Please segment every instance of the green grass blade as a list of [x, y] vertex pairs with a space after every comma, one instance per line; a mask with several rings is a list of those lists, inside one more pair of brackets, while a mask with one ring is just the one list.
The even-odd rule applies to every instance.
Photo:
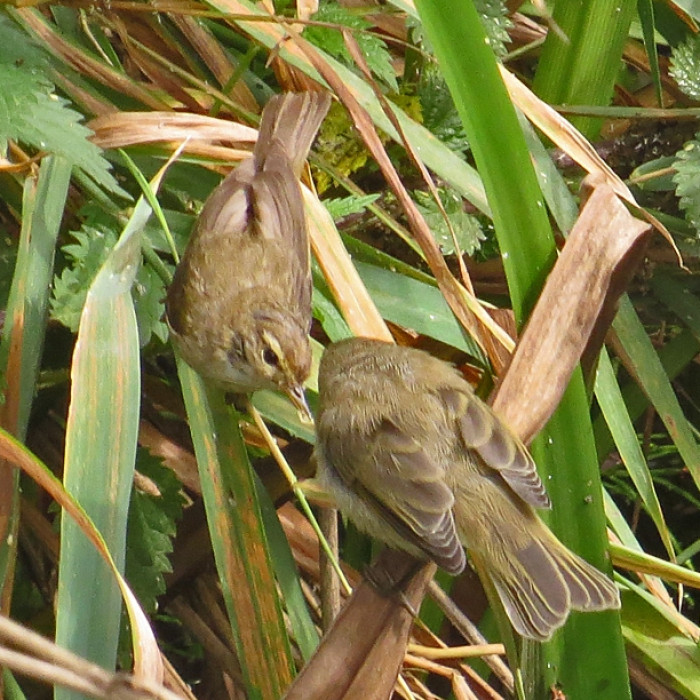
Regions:
[[630, 655], [643, 665], [654, 676], [658, 678], [668, 687], [676, 691], [680, 697], [697, 700], [700, 696], [700, 676], [697, 671], [700, 664], [700, 650], [696, 642], [681, 630], [668, 615], [661, 604], [650, 594], [638, 586], [630, 585], [631, 590], [623, 593], [624, 610], [623, 619], [623, 631]]
[[636, 373], [636, 377], [667, 429], [696, 484], [700, 486], [700, 448], [697, 443], [659, 358], [648, 337], [628, 297], [623, 297], [613, 327]]
[[674, 550], [670, 534], [654, 486], [650, 472], [615, 377], [613, 367], [607, 352], [603, 349], [600, 356], [595, 388], [596, 397], [624, 464], [646, 509], [653, 521], [669, 556], [673, 558]]
[[645, 48], [649, 62], [651, 77], [654, 85], [656, 100], [659, 107], [663, 107], [661, 75], [655, 39], [655, 28], [654, 5], [652, 0], [637, 0], [637, 10], [641, 24], [643, 37]]
[[277, 700], [293, 678], [293, 663], [272, 568], [270, 556], [252, 470], [237, 422], [237, 415], [225, 403], [223, 393], [206, 387], [200, 377], [179, 358], [178, 368], [197, 461], [211, 539], [222, 589], [249, 698], [253, 700]]
[[[694, 336], [690, 330], [684, 330], [659, 349], [658, 356], [667, 377], [672, 379], [691, 363], [700, 350], [700, 335]], [[632, 421], [636, 421], [649, 405], [649, 400], [637, 383], [631, 380], [623, 387], [623, 395], [628, 413]], [[600, 462], [613, 450], [614, 442], [602, 416], [595, 420], [594, 429]]]
[[521, 127], [498, 70], [495, 58], [486, 41], [481, 22], [472, 3], [455, 0], [428, 1], [420, 0], [416, 4], [465, 128], [489, 201], [516, 317], [521, 323], [526, 318], [555, 258], [555, 248], [541, 193], [536, 180]]
[[300, 650], [304, 661], [308, 661], [319, 643], [319, 635], [311, 616], [299, 582], [300, 576], [286, 537], [269, 494], [256, 475], [256, 487], [272, 560], [286, 610], [289, 617], [294, 639]]
[[[609, 571], [610, 565], [607, 556], [606, 522], [603, 508], [597, 457], [588, 409], [588, 401], [581, 373], [577, 369], [559, 407], [531, 449], [553, 502], [553, 508], [546, 519], [561, 540], [597, 567]], [[626, 657], [621, 635], [619, 614], [614, 611], [602, 613], [573, 613], [565, 626], [543, 650], [544, 689], [556, 682], [572, 697], [620, 700], [630, 696]]]
[[[87, 512], [104, 538], [119, 571], [123, 571], [126, 526], [137, 444], [140, 400], [140, 367], [138, 331], [130, 289], [140, 262], [140, 233], [150, 210], [141, 199], [120, 239], [90, 287], [82, 314], [72, 366], [71, 402], [67, 421], [64, 478], [65, 487]], [[61, 522], [61, 538], [57, 606], [56, 639], [58, 644], [108, 669], [114, 668], [120, 624], [121, 602], [119, 588], [111, 571], [74, 522], [64, 512]], [[56, 698], [64, 700], [81, 696], [65, 689], [56, 689]]]
[[[554, 5], [553, 20], [564, 33], [565, 38], [558, 32], [550, 30], [543, 47], [534, 82], [534, 90], [544, 100], [552, 104], [562, 104], [605, 105], [609, 103], [620, 67], [622, 52], [637, 5], [629, 0], [585, 0], [581, 2], [561, 2]], [[601, 121], [589, 118], [578, 118], [572, 120], [582, 133], [590, 138], [597, 136]]]
[[[417, 5], [465, 126], [494, 215], [494, 220], [517, 321], [523, 323], [556, 256], [554, 244], [520, 127], [497, 70], [495, 60], [484, 39], [479, 20], [471, 3], [418, 1]], [[577, 370], [557, 411], [534, 446], [534, 453], [555, 506], [549, 522], [564, 542], [598, 566], [605, 565], [606, 535], [597, 461], [583, 379]], [[613, 612], [593, 615], [574, 615], [554, 641], [543, 648], [542, 668], [534, 673], [545, 682], [541, 690], [559, 682], [571, 697], [623, 699], [630, 693], [618, 614]], [[604, 651], [600, 639], [607, 639]]]
[[[39, 369], [44, 340], [48, 302], [53, 272], [55, 246], [65, 206], [72, 165], [61, 157], [49, 156], [42, 161], [37, 181], [30, 177], [25, 181], [19, 250], [7, 305], [5, 325], [0, 345], [1, 403], [0, 413], [2, 426], [21, 440], [25, 437]], [[3, 514], [0, 525], [0, 590], [12, 578], [17, 542], [18, 506], [18, 473], [0, 464], [0, 510]]]
[[[13, 426], [7, 426], [21, 439], [25, 434], [43, 347], [48, 301], [53, 273], [54, 251], [65, 205], [72, 165], [60, 157], [46, 157], [42, 162], [37, 180], [30, 178], [26, 179], [22, 215], [22, 231], [16, 266], [8, 303], [6, 319], [0, 351], [0, 366], [4, 375], [12, 343], [21, 363], [18, 368], [13, 368], [13, 378], [7, 377], [7, 381], [16, 381], [20, 387], [19, 400]], [[18, 327], [13, 326], [19, 320]]]

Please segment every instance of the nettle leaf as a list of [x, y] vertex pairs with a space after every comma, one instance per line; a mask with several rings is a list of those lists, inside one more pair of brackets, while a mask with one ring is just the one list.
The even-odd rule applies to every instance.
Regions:
[[110, 172], [110, 164], [102, 155], [102, 151], [88, 139], [93, 133], [81, 123], [83, 116], [69, 107], [68, 101], [55, 94], [53, 84], [49, 77], [51, 66], [50, 57], [39, 44], [16, 26], [6, 14], [0, 14], [0, 21], [0, 143], [3, 153], [6, 148], [7, 140], [11, 139], [37, 150], [47, 151], [65, 158], [94, 182], [106, 190], [127, 197]]
[[69, 328], [74, 332], [77, 332], [81, 314], [90, 285], [116, 243], [118, 235], [110, 229], [85, 226], [80, 230], [70, 233], [76, 242], [61, 247], [70, 264], [55, 278], [51, 306], [51, 317]]
[[512, 22], [508, 16], [508, 12], [505, 3], [501, 0], [475, 0], [475, 6], [481, 19], [490, 45], [497, 56], [502, 57], [507, 53], [506, 46], [510, 41], [508, 30], [513, 27]]
[[672, 48], [672, 58], [670, 72], [681, 90], [694, 100], [700, 100], [700, 37], [691, 34], [685, 41]]
[[[398, 92], [398, 86], [390, 54], [383, 40], [367, 32], [373, 26], [364, 19], [350, 10], [333, 3], [324, 3], [313, 17], [314, 21], [337, 25], [351, 30], [364, 56], [371, 71], [393, 91]], [[350, 66], [355, 66], [346, 47], [341, 31], [329, 27], [309, 26], [304, 30], [304, 37], [334, 57]]]
[[673, 179], [676, 184], [676, 193], [680, 200], [679, 205], [685, 212], [686, 219], [695, 229], [700, 236], [700, 139], [700, 133], [695, 139], [687, 143], [682, 151], [677, 154], [677, 159], [674, 166], [676, 171]]
[[2, 78], [2, 89], [0, 93], [0, 137], [5, 143], [9, 138], [37, 150], [47, 151], [65, 158], [105, 190], [129, 197], [118, 185], [109, 171], [111, 167], [99, 148], [89, 140], [93, 133], [81, 123], [83, 116], [69, 107], [68, 101], [55, 94], [52, 84], [43, 73], [27, 67], [21, 62], [0, 62], [0, 74]]
[[368, 206], [372, 204], [379, 198], [380, 194], [370, 194], [362, 196], [350, 196], [342, 198], [328, 199], [324, 200], [324, 205], [332, 218], [336, 221], [350, 215], [362, 213]]
[[176, 524], [182, 514], [184, 499], [181, 485], [175, 474], [158, 459], [139, 447], [136, 463], [136, 471], [150, 483], [148, 489], [139, 487], [138, 479], [132, 493], [128, 522], [125, 570], [127, 579], [139, 600], [147, 612], [152, 613], [157, 609], [157, 597], [167, 590], [163, 574], [173, 570], [168, 560], [173, 548], [172, 542], [176, 532]]
[[[446, 213], [453, 228], [460, 251], [471, 256], [480, 246], [480, 241], [486, 239], [478, 222], [475, 218], [464, 211], [463, 201], [460, 195], [452, 189], [439, 188], [438, 192]], [[422, 191], [415, 191], [414, 195], [416, 202], [442, 251], [446, 256], [456, 253], [454, 240], [444, 217], [437, 204], [430, 194]]]
[[162, 320], [164, 315], [164, 300], [166, 296], [166, 285], [159, 275], [148, 265], [143, 264], [138, 271], [132, 293], [134, 300], [141, 348], [147, 345], [153, 334], [163, 343], [167, 342], [168, 336], [167, 324]]
[[15, 24], [7, 13], [1, 13], [0, 18], [0, 63], [13, 63], [24, 66], [27, 70], [46, 71], [49, 66], [49, 55], [37, 42], [23, 31]]
[[[51, 317], [66, 326], [74, 332], [78, 330], [80, 318], [88, 291], [96, 275], [116, 243], [118, 236], [116, 232], [106, 226], [85, 224], [81, 229], [70, 233], [75, 242], [64, 245], [62, 251], [68, 263], [61, 273], [55, 277], [51, 305]], [[166, 295], [165, 284], [157, 273], [148, 264], [141, 264], [132, 291], [139, 332], [140, 346], [145, 346], [154, 334], [162, 342], [167, 341], [167, 327], [162, 319], [164, 307], [163, 301]]]
[[432, 64], [426, 64], [422, 71], [417, 89], [422, 107], [423, 125], [455, 152], [466, 151], [469, 147], [469, 143], [460, 117], [456, 109], [449, 89], [439, 69]]

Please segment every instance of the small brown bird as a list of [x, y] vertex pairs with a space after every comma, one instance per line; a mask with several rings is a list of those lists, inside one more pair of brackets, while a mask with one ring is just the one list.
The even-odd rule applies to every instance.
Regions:
[[315, 449], [320, 487], [332, 496], [341, 511], [362, 530], [393, 547], [434, 562], [453, 575], [461, 572], [466, 564], [463, 546], [480, 556], [515, 630], [525, 637], [546, 641], [565, 621], [571, 609], [589, 611], [620, 607], [619, 592], [608, 578], [559, 542], [534, 512], [533, 506], [542, 507], [549, 503], [533, 461], [524, 445], [474, 392], [454, 368], [422, 351], [373, 340], [353, 338], [330, 345], [322, 358], [319, 375], [319, 410], [316, 422], [317, 440]]
[[244, 161], [224, 179], [205, 203], [167, 295], [166, 314], [172, 338], [185, 361], [201, 375], [233, 393], [247, 393], [266, 387], [286, 393], [299, 410], [309, 416], [303, 385], [310, 371], [311, 355], [308, 337], [311, 321], [311, 284], [309, 240], [299, 177], [312, 142], [331, 102], [327, 93], [286, 93], [272, 98], [265, 107], [252, 158]]

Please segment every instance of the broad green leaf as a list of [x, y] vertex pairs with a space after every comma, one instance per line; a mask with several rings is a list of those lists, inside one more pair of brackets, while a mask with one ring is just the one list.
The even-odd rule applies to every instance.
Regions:
[[[494, 223], [517, 321], [523, 324], [557, 254], [521, 128], [492, 55], [485, 44], [470, 3], [419, 0], [418, 9], [460, 113], [491, 205]], [[600, 567], [605, 562], [606, 536], [598, 469], [582, 375], [576, 371], [556, 413], [532, 448], [555, 506], [549, 521], [557, 535], [568, 545]], [[572, 697], [593, 697], [620, 700], [631, 695], [617, 613], [609, 612], [592, 615], [574, 615], [553, 642], [544, 646], [542, 666], [531, 673], [530, 680], [541, 684], [535, 695], [542, 696], [552, 684], [561, 683]], [[601, 637], [608, 640], [604, 652], [600, 644]]]
[[210, 534], [223, 594], [248, 696], [256, 700], [277, 700], [292, 679], [293, 661], [271, 564], [270, 553], [252, 471], [235, 413], [226, 405], [222, 392], [206, 386], [199, 376], [178, 357], [178, 368], [197, 461]]
[[463, 332], [440, 291], [435, 287], [397, 273], [357, 261], [355, 265], [364, 283], [383, 317], [388, 320], [462, 350], [483, 361], [483, 356], [477, 345]]
[[[553, 19], [560, 31], [549, 31], [543, 47], [534, 82], [534, 90], [541, 98], [550, 103], [568, 105], [605, 105], [609, 103], [619, 71], [622, 54], [636, 6], [633, 1], [619, 2], [615, 0], [587, 0], [574, 3], [558, 3], [554, 6]], [[588, 138], [597, 136], [601, 125], [601, 121], [589, 118], [573, 118], [573, 122]]]
[[[64, 482], [66, 489], [83, 507], [104, 537], [118, 570], [123, 573], [128, 506], [133, 479], [140, 405], [140, 367], [138, 333], [130, 291], [140, 262], [140, 229], [151, 210], [141, 201], [125, 231], [92, 283], [82, 312], [71, 372], [71, 400], [66, 431]], [[85, 538], [78, 525], [64, 514], [61, 520], [61, 539], [57, 602], [56, 640], [58, 644], [108, 669], [114, 669], [121, 611], [121, 599], [119, 589], [111, 571]], [[81, 697], [70, 691], [56, 689], [58, 700]]]

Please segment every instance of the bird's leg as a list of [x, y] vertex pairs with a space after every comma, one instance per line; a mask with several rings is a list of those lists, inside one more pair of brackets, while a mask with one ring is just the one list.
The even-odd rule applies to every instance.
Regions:
[[418, 571], [424, 566], [425, 562], [414, 559], [406, 569], [396, 572], [390, 571], [380, 561], [364, 568], [364, 577], [373, 588], [381, 595], [385, 597], [395, 597], [413, 618], [418, 617], [418, 612], [406, 597], [405, 592], [406, 587]]

